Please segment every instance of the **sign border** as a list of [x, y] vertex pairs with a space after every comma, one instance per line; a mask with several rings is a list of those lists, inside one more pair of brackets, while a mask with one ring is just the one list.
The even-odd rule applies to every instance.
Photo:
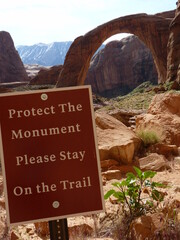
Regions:
[[93, 132], [96, 153], [97, 163], [97, 167], [99, 180], [102, 209], [100, 210], [92, 211], [79, 213], [69, 214], [66, 215], [47, 218], [34, 219], [26, 221], [23, 221], [15, 223], [11, 223], [10, 220], [9, 206], [8, 195], [6, 180], [6, 173], [4, 157], [3, 145], [3, 141], [1, 132], [1, 121], [0, 124], [0, 153], [2, 169], [5, 198], [5, 202], [7, 218], [7, 222], [9, 226], [14, 226], [24, 224], [39, 222], [50, 221], [68, 218], [78, 216], [93, 214], [96, 214], [105, 211], [104, 195], [103, 190], [102, 180], [101, 173], [100, 158], [99, 154], [97, 137], [95, 119], [95, 113], [93, 108], [93, 104], [92, 93], [91, 85], [84, 85], [80, 86], [65, 87], [59, 88], [44, 89], [38, 90], [31, 90], [14, 92], [4, 93], [0, 94], [0, 98], [3, 97], [20, 95], [24, 95], [40, 93], [44, 93], [62, 91], [75, 90], [84, 89], [88, 89], [90, 105], [92, 120]]

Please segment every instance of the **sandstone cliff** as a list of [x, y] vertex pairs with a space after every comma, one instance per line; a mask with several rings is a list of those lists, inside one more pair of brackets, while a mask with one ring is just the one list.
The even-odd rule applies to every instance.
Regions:
[[28, 77], [23, 65], [23, 64], [14, 46], [13, 40], [12, 39], [9, 33], [4, 31], [0, 31], [0, 83], [19, 82], [24, 82], [28, 81]]
[[167, 65], [167, 81], [176, 81], [180, 86], [180, 0], [177, 3], [177, 8], [174, 19], [172, 21], [170, 25], [170, 32], [168, 44], [168, 48]]
[[150, 81], [153, 83], [157, 83], [157, 77], [158, 79], [156, 68], [150, 51], [138, 38], [134, 36], [130, 36], [119, 41], [113, 41], [107, 44], [104, 49], [100, 51], [92, 58], [85, 81], [85, 84], [91, 84], [94, 94], [95, 93], [103, 94], [107, 96], [109, 91], [110, 92], [115, 94], [121, 92], [127, 92], [133, 89], [142, 83], [146, 81]]

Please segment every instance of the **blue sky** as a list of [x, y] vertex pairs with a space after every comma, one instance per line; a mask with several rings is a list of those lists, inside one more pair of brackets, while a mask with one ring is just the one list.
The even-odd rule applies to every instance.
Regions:
[[[176, 0], [102, 0], [30, 0], [1, 0], [0, 9], [0, 31], [4, 30], [10, 33], [14, 41], [15, 45], [31, 45], [37, 43], [50, 43], [56, 41], [73, 41], [77, 36], [83, 35], [87, 32], [102, 24], [115, 18], [127, 15], [139, 13], [155, 14], [156, 13], [176, 9]], [[118, 35], [113, 37], [119, 39], [125, 35]]]

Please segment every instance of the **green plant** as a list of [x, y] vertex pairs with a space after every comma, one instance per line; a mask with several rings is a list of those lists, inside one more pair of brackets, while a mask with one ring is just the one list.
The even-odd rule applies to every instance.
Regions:
[[160, 142], [160, 138], [155, 131], [151, 130], [142, 130], [137, 133], [138, 137], [140, 137], [141, 138], [143, 142], [145, 147], [156, 143]]
[[155, 209], [158, 205], [164, 198], [164, 194], [156, 189], [160, 187], [165, 187], [164, 185], [158, 182], [151, 181], [151, 180], [156, 174], [156, 172], [152, 171], [148, 171], [142, 172], [139, 168], [135, 167], [134, 168], [136, 175], [135, 175], [131, 172], [126, 174], [127, 178], [126, 179], [121, 181], [122, 182], [115, 182], [111, 184], [119, 190], [112, 189], [107, 192], [104, 197], [106, 199], [111, 198], [109, 197], [114, 196], [118, 202], [122, 205], [123, 213], [127, 214], [125, 215], [130, 215], [132, 219], [135, 217], [145, 214]]

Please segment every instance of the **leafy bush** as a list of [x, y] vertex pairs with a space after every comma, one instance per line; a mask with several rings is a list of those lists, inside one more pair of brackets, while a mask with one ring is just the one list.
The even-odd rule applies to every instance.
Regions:
[[151, 130], [142, 130], [137, 133], [137, 134], [142, 140], [144, 144], [144, 146], [148, 146], [159, 142], [161, 141], [160, 138], [155, 131]]
[[[132, 219], [135, 217], [145, 214], [148, 212], [153, 211], [164, 198], [164, 194], [156, 189], [160, 187], [165, 187], [164, 185], [158, 182], [154, 182], [150, 180], [156, 175], [156, 172], [152, 171], [148, 171], [142, 172], [139, 168], [135, 167], [134, 168], [136, 174], [135, 176], [132, 172], [126, 174], [127, 178], [126, 179], [121, 181], [122, 182], [113, 182], [115, 183], [111, 184], [119, 190], [112, 189], [107, 192], [104, 197], [106, 199], [111, 198], [109, 197], [114, 196], [118, 202], [122, 205], [123, 212], [127, 215], [130, 215]], [[142, 195], [146, 196], [144, 199]]]

